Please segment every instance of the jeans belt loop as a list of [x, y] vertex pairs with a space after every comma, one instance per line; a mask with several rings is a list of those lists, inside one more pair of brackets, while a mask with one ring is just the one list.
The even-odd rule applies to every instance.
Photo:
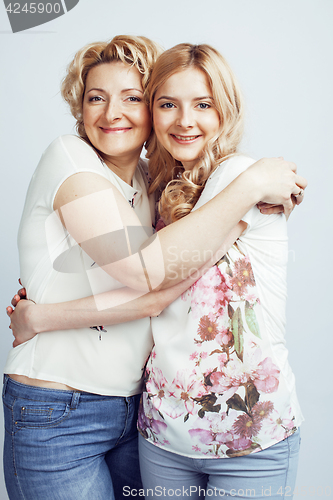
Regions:
[[3, 398], [5, 396], [7, 384], [9, 379], [8, 375], [4, 374], [3, 379], [3, 389], [2, 394]]
[[72, 397], [70, 405], [70, 409], [77, 409], [77, 406], [78, 408], [81, 393], [77, 391], [74, 391]]

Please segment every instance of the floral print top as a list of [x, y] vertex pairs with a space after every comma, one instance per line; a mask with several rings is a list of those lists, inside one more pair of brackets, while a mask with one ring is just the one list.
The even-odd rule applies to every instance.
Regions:
[[[284, 216], [262, 216], [255, 207], [244, 218], [249, 228], [221, 260], [157, 318], [151, 319], [155, 344], [145, 369], [145, 384], [139, 412], [138, 427], [141, 434], [155, 445], [176, 453], [196, 458], [223, 458], [246, 455], [268, 447], [292, 434], [303, 420], [296, 397], [293, 374], [288, 363], [284, 337], [284, 310], [277, 314], [276, 307], [283, 307], [285, 302], [284, 277], [287, 251]], [[205, 202], [219, 191], [254, 160], [243, 157], [234, 157], [220, 165], [207, 182], [203, 195]], [[266, 234], [268, 245], [278, 246], [277, 256], [268, 255], [266, 263], [260, 254], [255, 267], [252, 261], [257, 245], [265, 247], [265, 243], [257, 236]], [[265, 281], [260, 270], [260, 264], [268, 270], [267, 294], [263, 288]], [[279, 234], [272, 241], [272, 225]], [[273, 269], [276, 277], [274, 284], [270, 274]], [[273, 312], [273, 321], [269, 314], [271, 304]], [[275, 290], [272, 295], [268, 288]], [[257, 274], [260, 283], [256, 283]]]

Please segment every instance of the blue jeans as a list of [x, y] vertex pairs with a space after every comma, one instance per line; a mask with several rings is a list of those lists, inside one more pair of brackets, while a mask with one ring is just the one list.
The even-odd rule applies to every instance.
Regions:
[[142, 480], [146, 497], [174, 497], [180, 499], [203, 500], [210, 497], [241, 499], [251, 499], [288, 500], [292, 499], [296, 478], [300, 440], [299, 429], [290, 437], [262, 451], [245, 456], [240, 457], [213, 459], [195, 459], [175, 454], [157, 447], [139, 436], [139, 449]]
[[68, 391], [46, 389], [22, 384], [4, 376], [3, 399], [5, 424], [4, 467], [6, 486], [10, 500], [110, 500], [123, 498], [123, 487], [130, 485], [136, 489], [142, 488], [139, 469], [136, 423], [139, 395], [130, 397], [115, 397]]

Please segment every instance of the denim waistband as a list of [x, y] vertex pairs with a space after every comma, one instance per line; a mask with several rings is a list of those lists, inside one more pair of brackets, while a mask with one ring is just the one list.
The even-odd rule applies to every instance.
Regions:
[[124, 399], [129, 400], [138, 397], [139, 395], [124, 397], [126, 396], [112, 396], [83, 392], [76, 390], [73, 391], [69, 390], [62, 390], [39, 387], [23, 384], [12, 379], [8, 375], [4, 374], [3, 395], [7, 393], [14, 397], [26, 398], [27, 399], [43, 401], [57, 401], [69, 404], [71, 408], [76, 408], [79, 402], [87, 401], [97, 401], [115, 399], [123, 400]]

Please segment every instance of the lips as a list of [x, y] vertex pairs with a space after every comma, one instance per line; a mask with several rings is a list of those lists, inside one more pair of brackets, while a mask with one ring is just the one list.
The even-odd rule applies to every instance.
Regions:
[[180, 143], [189, 143], [195, 141], [200, 135], [182, 136], [183, 135], [170, 134], [173, 139]]
[[124, 133], [132, 129], [130, 128], [132, 127], [126, 127], [108, 128], [100, 127], [101, 130], [105, 133]]

